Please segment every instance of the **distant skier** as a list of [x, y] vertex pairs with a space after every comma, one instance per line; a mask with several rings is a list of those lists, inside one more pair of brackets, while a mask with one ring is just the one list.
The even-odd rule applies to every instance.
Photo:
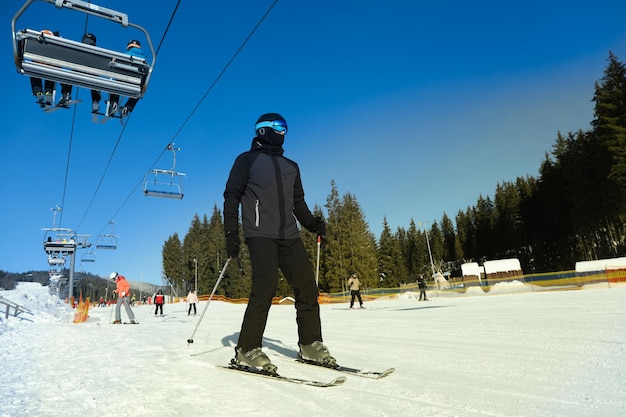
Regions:
[[158, 314], [160, 310], [160, 316], [163, 317], [163, 305], [165, 301], [165, 297], [161, 289], [159, 289], [155, 295], [154, 297], [155, 311], [155, 318]]
[[198, 302], [198, 298], [194, 291], [195, 290], [190, 290], [189, 294], [187, 296], [187, 302], [189, 306], [188, 311], [188, 317], [191, 313], [192, 308], [193, 310], [193, 315], [195, 316], [197, 312], [196, 309], [196, 303]]
[[364, 308], [362, 299], [360, 291], [360, 287], [361, 283], [356, 273], [352, 273], [351, 277], [348, 279], [347, 284], [350, 289], [351, 296], [350, 309], [354, 308], [355, 297], [358, 298], [359, 304], [360, 304], [360, 308]]
[[419, 275], [421, 276], [418, 279], [418, 287], [420, 291], [419, 301], [428, 301], [428, 300], [426, 296], [426, 286], [427, 288], [426, 282], [423, 275]]
[[124, 304], [125, 308], [131, 324], [139, 324], [135, 321], [135, 317], [130, 305], [129, 300], [130, 285], [124, 276], [120, 275], [116, 272], [112, 272], [109, 278], [116, 282], [116, 288], [113, 292], [117, 294], [118, 298], [116, 303], [115, 320], [112, 324], [121, 324], [121, 305]]

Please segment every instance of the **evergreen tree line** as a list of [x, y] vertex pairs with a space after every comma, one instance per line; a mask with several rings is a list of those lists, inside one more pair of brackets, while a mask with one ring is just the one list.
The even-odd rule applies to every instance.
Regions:
[[[302, 229], [302, 235], [322, 292], [345, 292], [347, 276], [356, 271], [366, 288], [393, 288], [406, 283], [414, 283], [419, 275], [431, 276], [436, 272], [450, 271], [453, 276], [460, 276], [461, 263], [516, 257], [520, 260], [524, 274], [574, 269], [575, 261], [621, 256], [626, 252], [626, 67], [610, 52], [602, 79], [595, 83], [593, 119], [590, 130], [563, 135], [559, 132], [552, 150], [541, 164], [538, 177], [518, 177], [516, 181], [497, 183], [494, 198], [479, 196], [475, 205], [457, 213], [454, 224], [445, 212], [440, 221], [425, 225], [411, 219], [408, 228], [399, 227], [393, 232], [384, 218], [382, 232], [376, 240], [355, 195], [348, 193], [340, 196], [334, 180], [323, 211], [317, 204], [313, 209], [314, 215], [325, 217], [328, 235], [319, 246], [314, 234]], [[195, 288], [196, 272], [199, 294], [211, 293], [226, 259], [223, 220], [220, 210], [215, 205], [211, 217], [195, 215], [183, 240], [175, 233], [163, 245], [163, 273], [171, 285], [187, 289]], [[248, 297], [250, 287], [250, 264], [246, 246], [242, 245], [240, 256], [228, 266], [217, 292], [232, 298]], [[290, 288], [281, 275], [277, 296], [290, 296]]]

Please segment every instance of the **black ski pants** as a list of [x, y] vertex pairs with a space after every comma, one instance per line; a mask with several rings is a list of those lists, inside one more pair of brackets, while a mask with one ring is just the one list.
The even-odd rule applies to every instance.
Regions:
[[252, 285], [248, 304], [245, 312], [237, 347], [246, 352], [254, 348], [262, 346], [262, 340], [272, 299], [276, 294], [278, 283], [278, 272], [279, 268], [293, 289], [294, 294], [299, 344], [310, 344], [316, 341], [322, 341], [318, 299], [318, 290], [315, 280], [314, 273], [304, 246], [301, 239], [277, 239], [256, 237], [245, 240], [250, 254], [252, 270]]
[[155, 304], [156, 308], [155, 309], [155, 314], [156, 316], [159, 312], [160, 309], [160, 314], [163, 315], [163, 304]]
[[358, 298], [359, 304], [361, 307], [363, 304], [363, 303], [361, 295], [360, 290], [351, 290], [351, 297], [350, 308], [352, 308], [354, 304], [355, 300], [355, 297]]

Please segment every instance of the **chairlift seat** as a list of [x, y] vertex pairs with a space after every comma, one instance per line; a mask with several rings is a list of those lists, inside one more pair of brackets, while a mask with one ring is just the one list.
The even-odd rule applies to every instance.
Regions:
[[81, 262], [95, 262], [96, 260], [96, 256], [95, 252], [91, 251], [84, 252], [81, 256]]
[[116, 249], [117, 247], [116, 245], [112, 244], [98, 244], [97, 243], [96, 248], [101, 249]]
[[65, 264], [66, 260], [64, 257], [55, 257], [51, 255], [48, 258], [48, 262], [50, 266], [63, 265]]
[[44, 241], [44, 250], [48, 253], [65, 253], [70, 254], [75, 252], [77, 246], [75, 242], [71, 242], [69, 241], [65, 242], [53, 241]]
[[184, 195], [180, 190], [176, 191], [156, 190], [145, 189], [143, 193], [147, 196], [168, 198], [181, 199], [185, 196]]
[[106, 235], [100, 235], [97, 240], [96, 243], [96, 248], [99, 249], [108, 249], [113, 250], [117, 249], [117, 236], [108, 234], [104, 234]]
[[151, 71], [151, 67], [145, 59], [133, 56], [125, 53], [109, 50], [60, 37], [47, 35], [31, 29], [25, 29], [17, 32], [15, 36], [19, 43], [19, 47], [15, 59], [16, 68], [21, 74], [86, 88], [134, 98], [141, 98], [145, 91], [147, 78]]
[[[182, 177], [186, 176], [186, 174], [177, 172], [172, 170], [152, 169], [153, 179], [151, 180], [146, 179], [144, 183], [144, 196], [180, 199], [184, 197], [180, 183], [182, 182]], [[159, 176], [170, 176], [170, 181], [158, 181]], [[178, 182], [174, 182], [174, 177], [181, 177]]]
[[99, 249], [117, 249], [117, 243], [116, 239], [108, 238], [106, 240], [102, 240], [97, 242], [96, 244], [96, 248]]

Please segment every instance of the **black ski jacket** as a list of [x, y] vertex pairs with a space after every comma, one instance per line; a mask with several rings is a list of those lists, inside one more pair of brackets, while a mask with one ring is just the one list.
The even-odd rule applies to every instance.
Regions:
[[239, 205], [241, 205], [243, 231], [245, 239], [252, 237], [265, 237], [279, 239], [291, 239], [301, 237], [296, 220], [311, 232], [315, 231], [317, 222], [306, 204], [298, 165], [293, 161], [283, 156], [283, 147], [271, 146], [255, 138], [249, 151], [242, 153], [236, 158], [227, 181], [224, 196], [224, 225], [226, 235], [238, 232], [238, 224]]

